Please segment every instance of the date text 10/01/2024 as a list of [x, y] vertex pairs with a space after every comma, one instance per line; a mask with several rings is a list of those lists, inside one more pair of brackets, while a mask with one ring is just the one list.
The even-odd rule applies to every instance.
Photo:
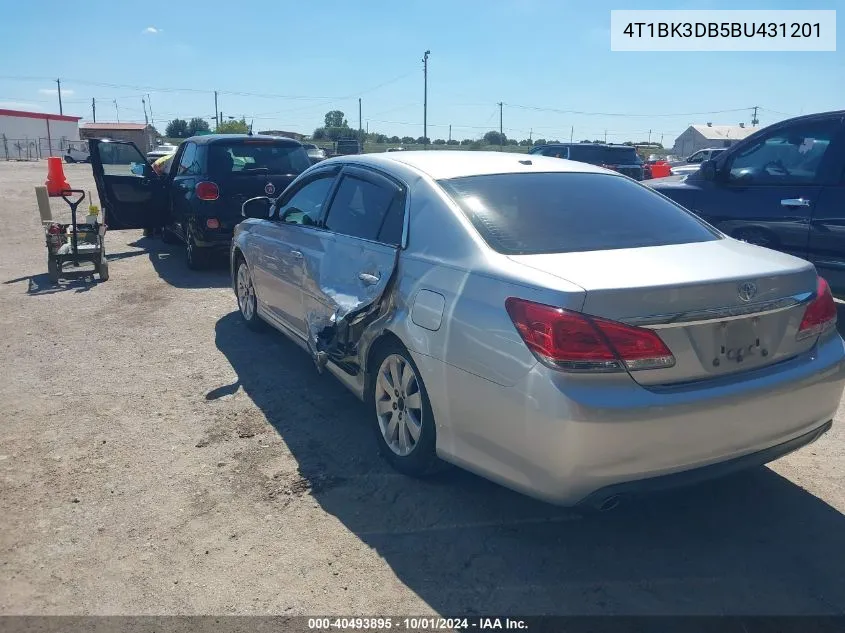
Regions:
[[413, 617], [392, 618], [388, 617], [354, 618], [326, 618], [308, 618], [308, 628], [315, 630], [390, 630], [394, 629], [410, 631], [433, 630], [443, 630], [447, 631], [462, 630], [524, 630], [528, 628], [527, 624], [524, 620], [518, 619], [489, 617], [467, 618]]

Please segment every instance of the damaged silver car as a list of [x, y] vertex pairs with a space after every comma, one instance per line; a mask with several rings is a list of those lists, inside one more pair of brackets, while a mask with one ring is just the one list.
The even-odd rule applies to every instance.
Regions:
[[319, 370], [328, 370], [367, 403], [380, 450], [397, 470], [416, 475], [429, 471], [441, 458], [535, 497], [562, 504], [584, 502], [608, 509], [623, 495], [692, 482], [769, 461], [818, 439], [829, 428], [845, 382], [845, 347], [836, 330], [836, 307], [826, 282], [803, 260], [728, 238], [668, 199], [622, 175], [584, 163], [507, 153], [440, 151], [357, 155], [326, 160], [303, 172], [278, 199], [258, 198], [247, 201], [231, 246], [233, 285], [242, 317], [251, 328], [268, 322], [307, 350]]

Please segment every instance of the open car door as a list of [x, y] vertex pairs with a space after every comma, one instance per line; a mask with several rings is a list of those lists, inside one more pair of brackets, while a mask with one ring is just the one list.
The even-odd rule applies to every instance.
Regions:
[[91, 162], [98, 193], [103, 209], [104, 224], [111, 230], [154, 228], [163, 226], [166, 220], [167, 200], [164, 180], [158, 177], [144, 156], [134, 143], [104, 139], [89, 139], [89, 145]]

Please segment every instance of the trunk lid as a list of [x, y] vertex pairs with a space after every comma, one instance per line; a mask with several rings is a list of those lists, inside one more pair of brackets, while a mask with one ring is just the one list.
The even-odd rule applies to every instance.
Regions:
[[556, 275], [580, 286], [586, 290], [583, 313], [654, 329], [675, 356], [676, 364], [669, 368], [631, 371], [633, 378], [643, 385], [660, 385], [713, 378], [759, 368], [786, 359], [811, 348], [816, 339], [795, 340], [804, 311], [816, 288], [816, 273], [812, 264], [797, 258], [730, 239], [706, 242], [641, 248], [583, 252], [509, 256], [516, 262]]

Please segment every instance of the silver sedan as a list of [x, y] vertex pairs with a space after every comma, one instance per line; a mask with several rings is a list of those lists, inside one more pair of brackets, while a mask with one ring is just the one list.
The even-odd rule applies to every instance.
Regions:
[[277, 200], [256, 198], [244, 204], [246, 219], [236, 229], [231, 254], [234, 287], [243, 320], [254, 329], [268, 322], [307, 350], [318, 369], [331, 372], [367, 404], [380, 451], [396, 469], [414, 476], [428, 472], [443, 459], [530, 495], [560, 504], [588, 503], [607, 509], [623, 495], [692, 482], [769, 461], [818, 439], [829, 428], [845, 382], [845, 347], [836, 330], [836, 308], [827, 284], [806, 261], [731, 239], [659, 194], [617, 173], [582, 163], [520, 154], [436, 151], [358, 155], [325, 160], [301, 174]]

